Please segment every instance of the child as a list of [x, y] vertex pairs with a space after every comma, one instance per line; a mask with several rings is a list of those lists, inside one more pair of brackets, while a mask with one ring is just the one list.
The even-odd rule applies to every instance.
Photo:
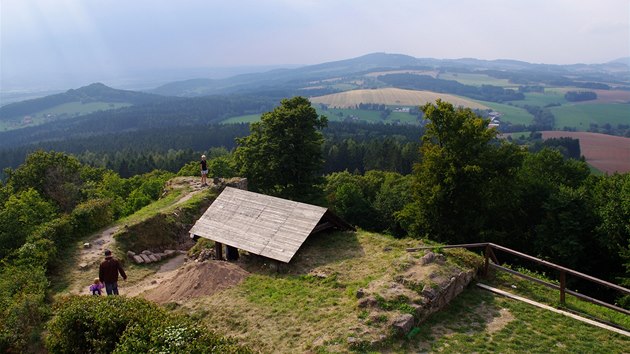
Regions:
[[105, 286], [101, 283], [99, 278], [95, 278], [93, 284], [91, 284], [90, 289], [90, 290], [92, 293], [92, 295], [96, 295], [100, 296], [101, 295], [101, 291], [104, 287]]

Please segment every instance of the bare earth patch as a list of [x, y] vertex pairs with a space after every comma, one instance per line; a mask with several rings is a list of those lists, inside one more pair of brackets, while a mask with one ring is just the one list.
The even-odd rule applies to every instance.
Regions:
[[570, 137], [575, 139], [579, 139], [581, 152], [585, 157], [587, 162], [602, 171], [611, 174], [615, 172], [624, 173], [630, 171], [630, 138], [609, 135], [597, 133], [585, 132], [545, 131], [544, 131], [542, 133], [544, 139], [566, 137]]
[[160, 281], [154, 278], [156, 287], [141, 295], [147, 299], [162, 304], [170, 302], [180, 302], [203, 296], [209, 296], [219, 291], [233, 286], [238, 284], [250, 274], [236, 264], [222, 261], [211, 260], [204, 262], [189, 262], [177, 270], [173, 271], [166, 277]]

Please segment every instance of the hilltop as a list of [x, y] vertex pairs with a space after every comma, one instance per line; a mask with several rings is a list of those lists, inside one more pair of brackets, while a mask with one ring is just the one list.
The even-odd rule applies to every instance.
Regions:
[[[245, 254], [236, 262], [214, 261], [204, 249], [212, 249], [212, 242], [201, 241], [184, 255], [152, 265], [134, 265], [125, 255], [130, 237], [138, 243], [170, 235], [177, 240], [182, 236], [168, 225], [185, 225], [177, 228], [185, 233], [185, 229], [214, 197], [215, 190], [201, 188], [196, 178], [178, 178], [168, 182], [167, 202], [159, 201], [120, 221], [112, 239], [101, 244], [99, 240], [112, 234], [112, 228], [88, 238], [99, 250], [85, 251], [71, 265], [75, 270], [68, 272], [70, 285], [60, 293], [85, 293], [98, 261], [86, 266], [81, 264], [91, 252], [96, 254], [106, 247], [113, 248], [125, 263], [129, 281], [120, 283], [122, 295], [142, 297], [161, 304], [173, 312], [191, 315], [198, 323], [219, 334], [236, 338], [239, 343], [262, 352], [340, 352], [372, 350], [387, 352], [394, 351], [522, 351], [527, 350], [551, 352], [577, 351], [618, 352], [629, 343], [626, 338], [468, 286], [460, 285], [462, 293], [444, 310], [431, 314], [425, 311], [429, 294], [441, 294], [456, 277], [471, 278], [482, 259], [474, 253], [454, 250], [438, 250], [410, 253], [405, 248], [421, 245], [415, 239], [400, 239], [364, 231], [311, 235], [290, 264], [276, 267], [266, 259]], [[424, 321], [408, 328], [402, 333], [397, 332], [395, 324], [407, 315]], [[182, 244], [181, 250], [191, 246]]]

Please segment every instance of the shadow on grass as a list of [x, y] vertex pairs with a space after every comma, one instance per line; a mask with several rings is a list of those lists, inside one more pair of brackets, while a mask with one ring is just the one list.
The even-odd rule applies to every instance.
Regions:
[[316, 268], [348, 259], [361, 257], [365, 254], [362, 246], [359, 241], [355, 232], [322, 232], [308, 237], [304, 243], [288, 264], [263, 257], [254, 255], [246, 255], [242, 256], [238, 263], [242, 268], [252, 273], [274, 273], [298, 275], [307, 274]]

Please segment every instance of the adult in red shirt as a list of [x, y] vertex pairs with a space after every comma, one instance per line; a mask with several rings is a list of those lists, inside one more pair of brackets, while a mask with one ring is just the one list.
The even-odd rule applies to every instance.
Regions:
[[100, 264], [99, 271], [99, 277], [100, 281], [104, 283], [107, 295], [119, 295], [117, 281], [118, 283], [118, 274], [120, 274], [125, 281], [127, 277], [119, 261], [113, 258], [112, 254], [110, 250], [106, 250], [104, 254], [105, 254], [105, 260]]

